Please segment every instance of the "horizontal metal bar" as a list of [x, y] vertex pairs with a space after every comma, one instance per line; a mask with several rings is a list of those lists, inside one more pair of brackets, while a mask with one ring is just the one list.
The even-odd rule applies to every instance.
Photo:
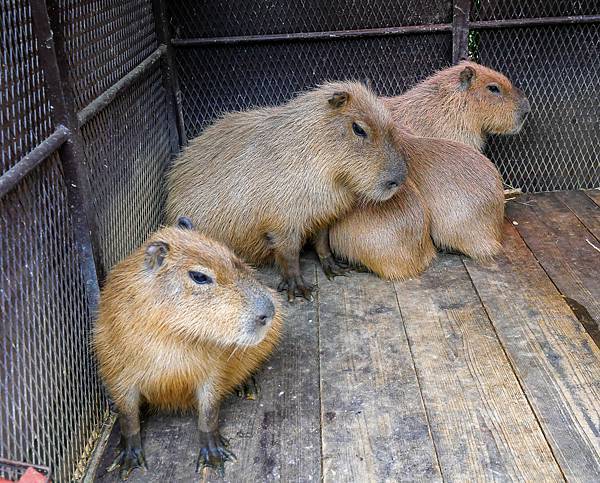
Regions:
[[582, 16], [570, 16], [556, 17], [538, 18], [516, 19], [481, 21], [472, 21], [469, 25], [470, 29], [494, 29], [514, 27], [525, 27], [551, 25], [580, 24], [600, 22], [600, 15], [586, 15]]
[[375, 37], [437, 32], [448, 32], [452, 30], [452, 24], [432, 24], [430, 25], [424, 25], [351, 30], [316, 32], [306, 32], [282, 34], [251, 35], [247, 36], [201, 38], [179, 39], [172, 39], [171, 44], [177, 47], [187, 47], [217, 45], [231, 45], [253, 43], [274, 42], [296, 40], [322, 40], [352, 38], [360, 38]]
[[80, 128], [97, 114], [104, 109], [120, 94], [138, 80], [152, 68], [161, 58], [166, 53], [167, 47], [161, 44], [157, 49], [137, 66], [80, 111], [78, 112], [77, 116]]
[[41, 163], [59, 149], [68, 139], [70, 132], [65, 126], [59, 125], [55, 131], [24, 157], [20, 160], [0, 177], [0, 199], [12, 190], [18, 183]]

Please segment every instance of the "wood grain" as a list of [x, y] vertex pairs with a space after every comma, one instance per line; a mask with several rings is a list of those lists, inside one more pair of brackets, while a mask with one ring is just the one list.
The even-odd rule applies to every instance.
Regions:
[[[133, 482], [220, 481], [319, 481], [321, 464], [318, 334], [316, 304], [300, 300], [291, 305], [282, 301], [286, 312], [283, 340], [271, 359], [266, 363], [257, 377], [261, 390], [256, 400], [243, 400], [234, 395], [227, 399], [221, 409], [221, 433], [230, 440], [232, 451], [237, 455], [237, 462], [227, 463], [224, 480], [208, 470], [202, 475], [195, 474], [195, 464], [199, 449], [195, 414], [177, 415], [152, 414], [142, 422], [143, 443], [149, 467], [148, 471], [135, 470], [127, 481]], [[98, 474], [98, 481], [107, 482], [119, 481], [116, 474], [107, 475], [105, 470], [114, 456], [118, 442], [118, 433], [114, 430]], [[315, 261], [303, 259], [303, 275], [315, 283]], [[272, 270], [262, 270], [258, 277], [271, 286], [277, 286], [277, 277]]]
[[600, 188], [595, 188], [597, 189], [585, 190], [584, 193], [591, 199], [599, 206], [600, 206]]
[[372, 275], [353, 273], [330, 282], [320, 276], [319, 301], [322, 409], [323, 478], [328, 482], [410, 481], [415, 480], [440, 481], [440, 473], [422, 401], [392, 284], [381, 280]]
[[506, 221], [505, 227], [504, 254], [487, 268], [468, 260], [464, 262], [481, 299], [550, 445], [554, 455], [567, 479], [575, 481], [600, 481], [600, 351], [590, 338], [526, 246], [513, 225]]
[[[584, 191], [563, 191], [550, 194], [550, 196], [557, 198], [574, 213], [579, 220], [591, 233], [596, 239], [600, 239], [600, 208]], [[600, 257], [600, 252], [597, 253]], [[598, 247], [600, 244], [596, 243]]]
[[412, 352], [444, 480], [449, 481], [562, 481], [562, 475], [549, 447], [471, 282], [459, 256], [441, 256], [420, 278], [394, 284]]
[[585, 308], [595, 321], [600, 321], [600, 253], [592, 245], [600, 248], [600, 242], [595, 238], [563, 200], [567, 200], [569, 204], [593, 225], [593, 219], [600, 223], [600, 207], [593, 209], [582, 203], [580, 197], [574, 192], [561, 195], [557, 193], [544, 193], [531, 196], [523, 203], [507, 203], [507, 217], [517, 222], [517, 230], [544, 269], [562, 294], [574, 300]]

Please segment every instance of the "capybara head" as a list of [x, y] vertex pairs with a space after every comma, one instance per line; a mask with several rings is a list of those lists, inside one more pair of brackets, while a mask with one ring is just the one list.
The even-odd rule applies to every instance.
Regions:
[[327, 122], [328, 130], [335, 138], [338, 151], [345, 161], [338, 174], [339, 181], [351, 187], [355, 193], [363, 198], [375, 201], [384, 201], [392, 197], [406, 178], [407, 172], [405, 158], [401, 152], [393, 119], [390, 112], [376, 95], [360, 82], [337, 82], [321, 86], [320, 91], [326, 93], [323, 101], [327, 103], [329, 114]]
[[523, 91], [513, 85], [507, 77], [500, 73], [484, 66], [468, 61], [464, 61], [447, 70], [448, 76], [445, 83], [440, 84], [440, 89], [450, 89], [460, 98], [470, 119], [482, 133], [491, 134], [515, 134], [520, 130], [530, 109], [530, 104]]
[[123, 271], [124, 275], [134, 276], [128, 297], [134, 303], [145, 304], [140, 309], [146, 313], [146, 319], [155, 321], [167, 330], [188, 339], [208, 340], [221, 345], [231, 345], [252, 346], [262, 341], [276, 314], [277, 307], [272, 292], [255, 278], [251, 269], [223, 245], [212, 240], [193, 230], [190, 219], [180, 217], [177, 226], [164, 228], [153, 235], [138, 252], [140, 256], [135, 260], [133, 268], [137, 269], [137, 273], [133, 274]]

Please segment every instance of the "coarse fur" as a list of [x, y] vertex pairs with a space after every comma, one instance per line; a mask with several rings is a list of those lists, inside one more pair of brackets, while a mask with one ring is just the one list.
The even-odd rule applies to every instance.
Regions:
[[401, 280], [415, 276], [422, 272], [436, 256], [436, 251], [430, 236], [430, 218], [429, 211], [422, 196], [410, 178], [391, 199], [382, 203], [360, 206], [334, 224], [330, 230], [330, 242], [333, 253], [353, 264], [360, 264], [381, 277], [393, 280]]
[[[187, 409], [195, 406], [195, 390], [207, 377], [216, 381], [214, 388], [219, 400], [242, 382], [269, 356], [279, 337], [281, 322], [279, 311], [263, 332], [245, 331], [243, 317], [251, 317], [254, 309], [248, 294], [261, 293], [275, 300], [270, 290], [255, 279], [252, 270], [225, 247], [192, 230], [168, 227], [154, 234], [145, 244], [116, 266], [109, 275], [102, 293], [94, 341], [101, 377], [118, 408], [132, 387], [137, 387], [142, 397], [152, 405], [166, 410]], [[170, 248], [164, 263], [155, 273], [144, 266], [147, 247], [158, 241], [166, 242]], [[213, 275], [214, 286], [206, 289], [197, 287], [187, 274], [192, 269]]]
[[390, 113], [376, 96], [362, 84], [355, 82], [333, 82], [299, 95], [284, 105], [227, 114], [192, 141], [175, 162], [168, 178], [167, 218], [171, 222], [181, 215], [189, 216], [200, 230], [230, 246], [240, 256], [251, 263], [263, 263], [275, 260], [285, 278], [300, 277], [298, 256], [304, 242], [353, 208], [359, 200], [385, 201], [395, 193], [406, 177], [406, 165], [398, 148], [397, 131]]
[[502, 224], [504, 213], [504, 200], [502, 180], [495, 166], [482, 154], [468, 146], [451, 140], [417, 137], [404, 128], [398, 128], [401, 134], [403, 151], [407, 157], [410, 168], [404, 189], [387, 202], [368, 206], [360, 206], [330, 228], [330, 242], [333, 252], [340, 257], [365, 266], [383, 278], [397, 280], [409, 278], [423, 271], [434, 258], [434, 249], [430, 239], [439, 248], [463, 253], [480, 262], [485, 262], [498, 253], [501, 247]]
[[231, 391], [246, 380], [270, 354], [278, 341], [282, 325], [280, 312], [273, 292], [255, 279], [253, 271], [226, 247], [192, 230], [189, 220], [181, 218], [178, 227], [164, 228], [156, 233], [141, 247], [121, 262], [112, 270], [102, 291], [99, 312], [94, 334], [94, 347], [99, 363], [99, 372], [119, 412], [122, 449], [109, 471], [120, 467], [121, 478], [126, 478], [135, 467], [146, 466], [140, 434], [139, 407], [144, 401], [159, 409], [182, 410], [197, 408], [200, 439], [199, 469], [210, 465], [223, 471], [224, 463], [233, 458], [218, 430], [219, 403]]
[[508, 78], [499, 72], [473, 62], [463, 61], [458, 64], [440, 71], [420, 83], [400, 96], [383, 98], [384, 103], [390, 108], [397, 123], [411, 128], [415, 134], [425, 137], [444, 138], [464, 143], [478, 150], [483, 150], [487, 134], [515, 134], [519, 132], [531, 107], [523, 91], [513, 85]]

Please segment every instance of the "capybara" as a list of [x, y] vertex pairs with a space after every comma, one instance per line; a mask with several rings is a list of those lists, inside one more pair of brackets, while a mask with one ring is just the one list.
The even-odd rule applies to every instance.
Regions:
[[398, 123], [410, 127], [416, 134], [424, 137], [443, 138], [461, 142], [479, 150], [483, 148], [487, 134], [514, 134], [519, 132], [530, 109], [530, 104], [522, 91], [514, 86], [503, 74], [473, 62], [463, 61], [458, 64], [438, 72], [420, 83], [400, 96], [383, 98], [385, 104], [389, 107]]
[[399, 280], [415, 276], [423, 271], [436, 256], [436, 251], [430, 235], [430, 218], [429, 211], [422, 196], [412, 181], [408, 179], [398, 192], [391, 199], [381, 203], [360, 206], [333, 224], [330, 230], [330, 244], [334, 254], [345, 259], [354, 265], [362, 265], [381, 277], [394, 280]]
[[284, 105], [227, 114], [194, 139], [175, 162], [168, 179], [167, 218], [172, 221], [182, 215], [189, 215], [198, 229], [231, 247], [240, 256], [253, 264], [275, 260], [282, 273], [281, 291], [287, 288], [288, 300], [293, 301], [297, 289], [305, 298], [310, 298], [311, 287], [305, 283], [300, 273], [299, 254], [304, 242], [313, 237], [317, 237], [316, 250], [326, 271], [335, 272], [336, 266], [328, 245], [327, 230], [331, 223], [354, 207], [359, 200], [377, 202], [385, 201], [395, 194], [406, 177], [406, 165], [398, 146], [397, 131], [390, 113], [373, 93], [362, 84], [355, 82], [332, 82], [299, 95]]
[[[483, 155], [467, 145], [445, 139], [423, 138], [411, 134], [407, 129], [399, 128], [409, 169], [406, 187], [387, 202], [366, 207], [359, 207], [330, 228], [330, 243], [334, 254], [365, 266], [383, 278], [398, 280], [414, 276], [424, 269], [433, 258], [432, 247], [425, 239], [428, 232], [438, 248], [463, 253], [478, 261], [486, 261], [497, 253], [501, 246], [501, 234], [504, 209], [504, 200], [502, 180], [495, 166]], [[431, 219], [428, 227], [421, 228], [415, 224], [427, 219]]]
[[125, 478], [134, 467], [146, 466], [140, 435], [139, 406], [143, 402], [169, 411], [197, 407], [200, 438], [198, 469], [209, 465], [222, 471], [224, 462], [233, 457], [218, 429], [219, 403], [231, 390], [244, 381], [272, 351], [278, 339], [281, 327], [280, 312], [272, 291], [257, 281], [251, 269], [224, 246], [193, 230], [189, 219], [181, 218], [176, 226], [163, 228], [150, 237], [145, 244], [121, 262], [112, 270], [102, 291], [98, 318], [94, 335], [94, 345], [99, 363], [99, 372], [119, 412], [122, 449], [109, 471], [120, 467], [121, 477]]

